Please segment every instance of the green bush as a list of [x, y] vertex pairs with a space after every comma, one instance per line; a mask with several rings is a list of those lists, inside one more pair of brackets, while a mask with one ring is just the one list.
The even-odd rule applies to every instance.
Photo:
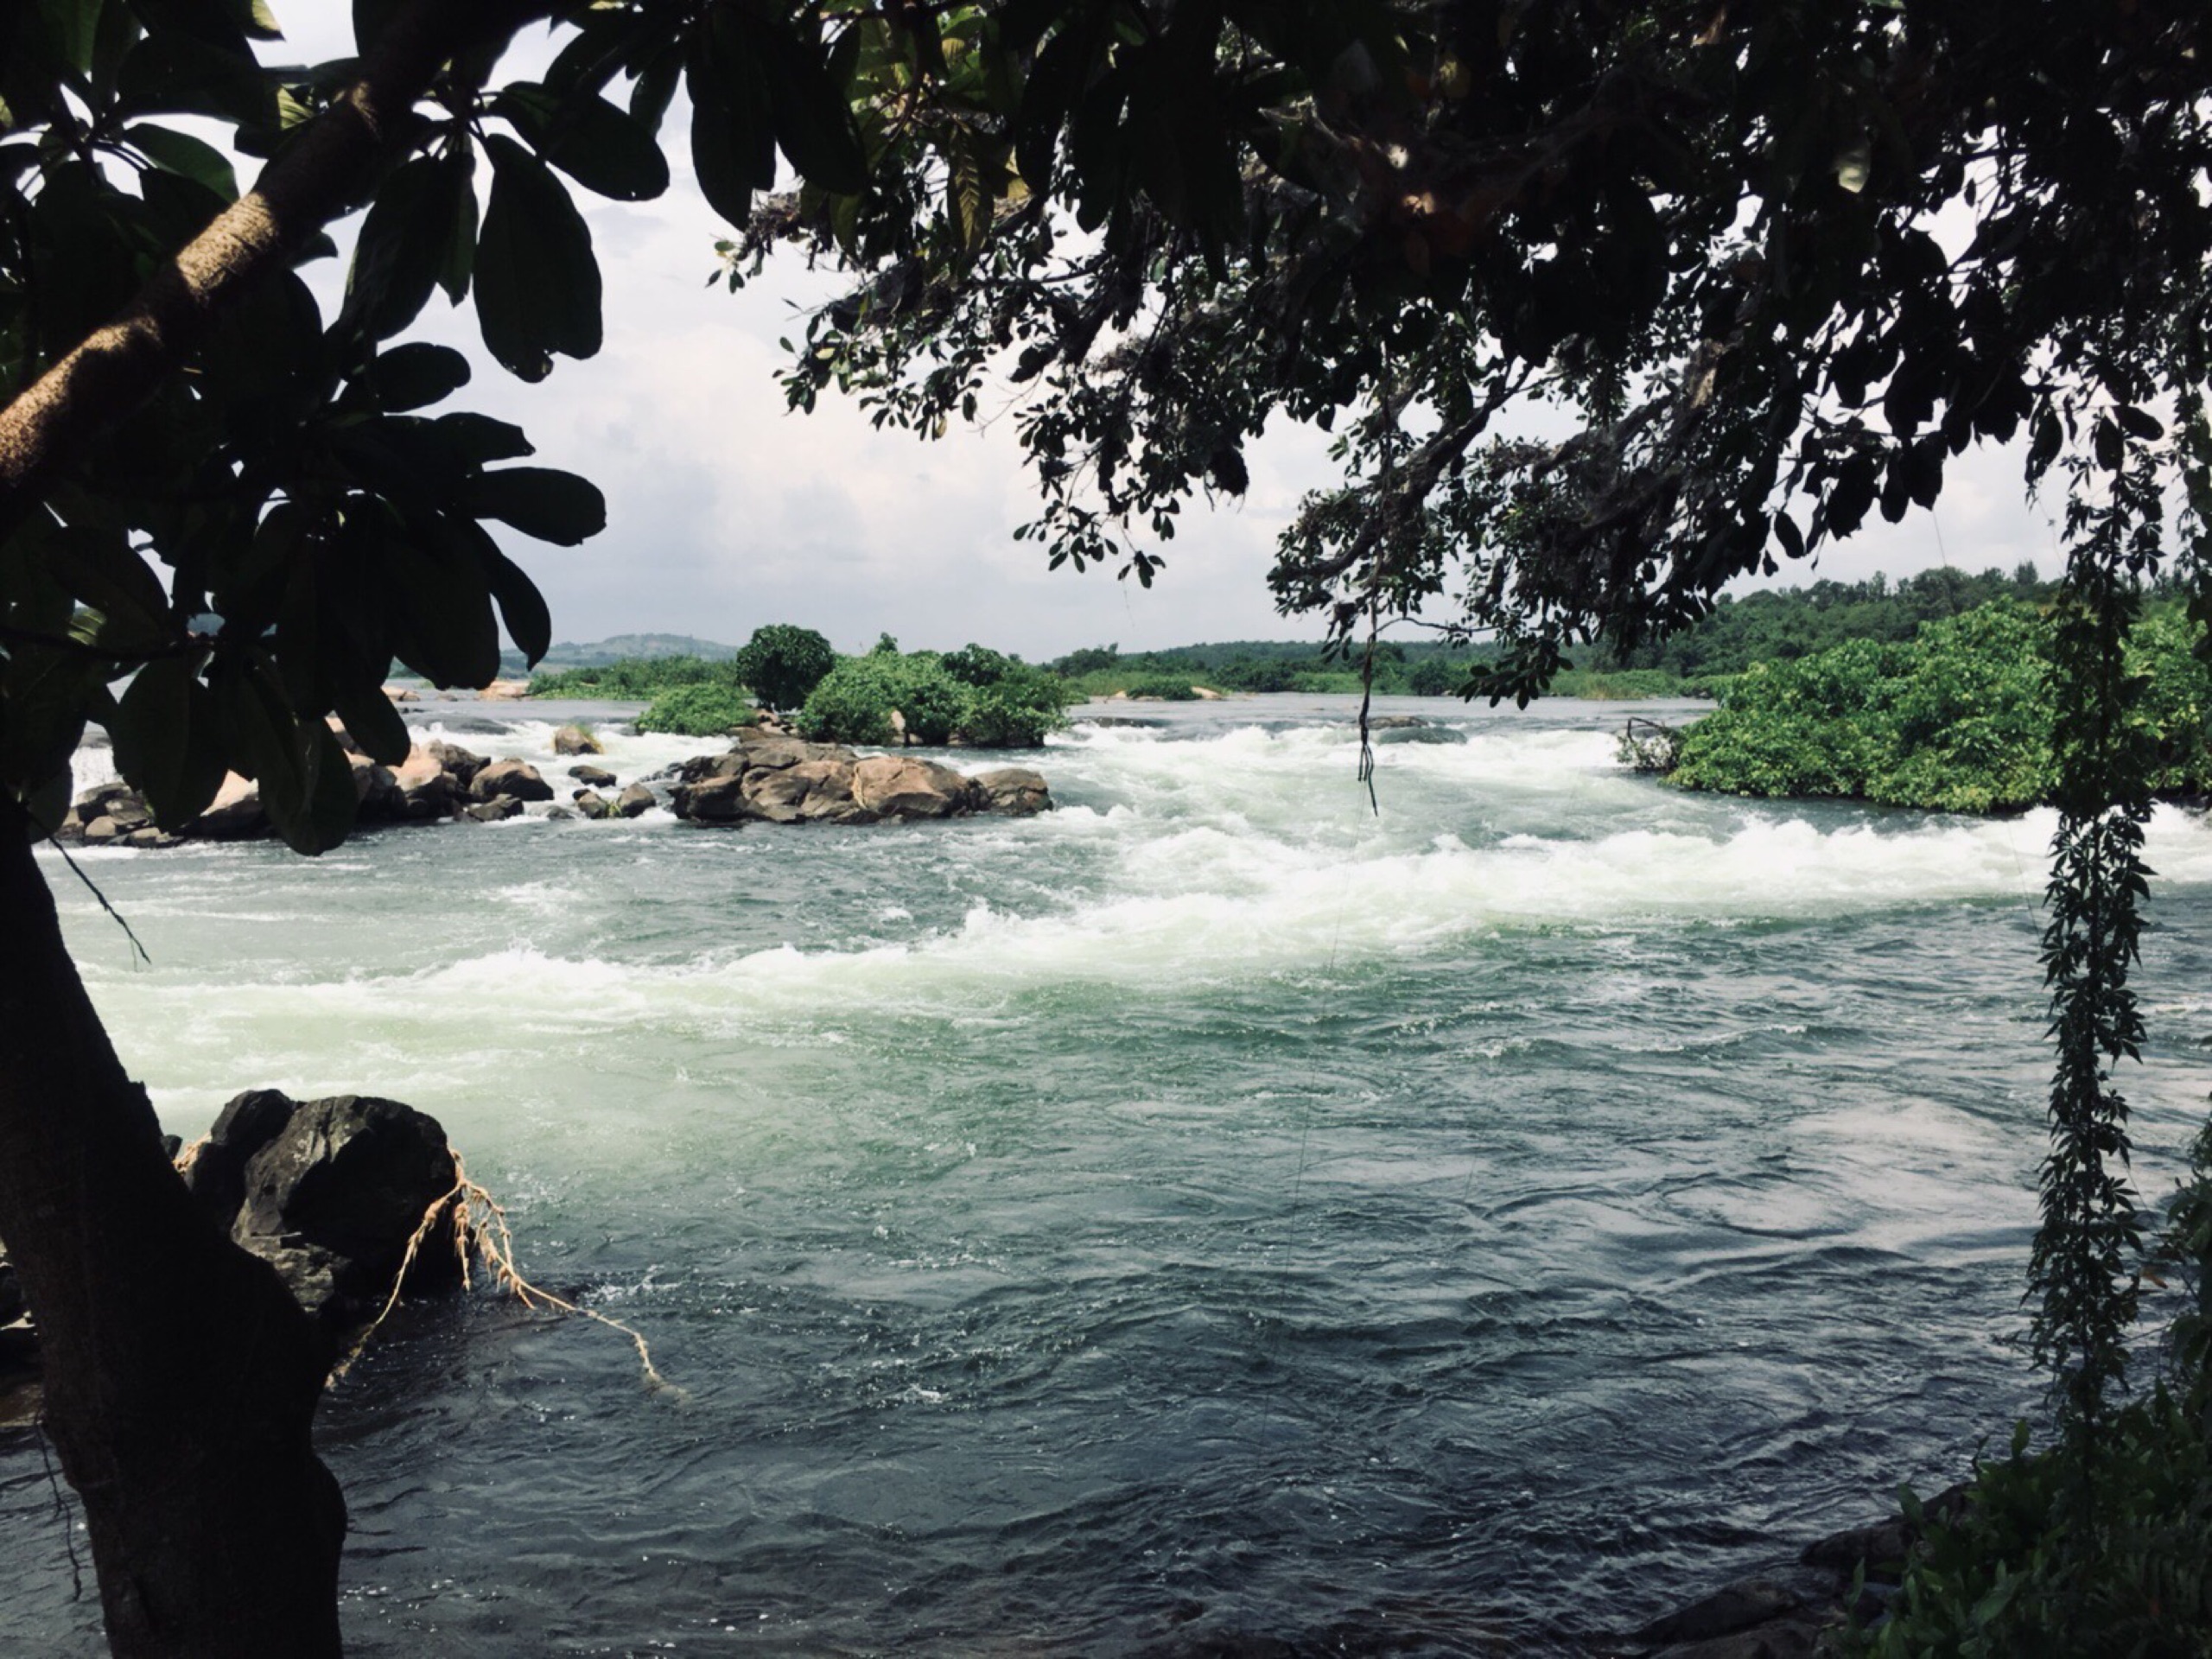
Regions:
[[530, 679], [530, 695], [534, 697], [600, 698], [612, 700], [649, 699], [678, 685], [715, 683], [734, 685], [739, 683], [729, 662], [709, 661], [694, 655], [620, 658], [609, 663], [565, 670], [541, 671]]
[[1175, 701], [1198, 701], [1198, 693], [1188, 677], [1171, 674], [1151, 674], [1131, 680], [1126, 689], [1129, 697]]
[[690, 736], [721, 735], [757, 722], [759, 716], [749, 699], [734, 687], [713, 683], [677, 686], [658, 696], [638, 718], [637, 729], [641, 733], [664, 733]]
[[[889, 717], [899, 710], [910, 741], [936, 747], [958, 739], [982, 747], [1032, 747], [1065, 722], [1060, 710], [1069, 694], [1065, 681], [982, 647], [972, 646], [950, 657], [877, 652], [864, 657], [842, 658], [812, 691], [797, 717], [799, 732], [810, 740], [885, 747], [899, 741]], [[965, 681], [949, 670], [956, 662], [962, 671], [977, 678]]]
[[1756, 664], [1730, 682], [1721, 708], [1691, 728], [1683, 740], [1673, 780], [1688, 787], [1766, 796], [1835, 795], [1936, 810], [1983, 813], [2023, 808], [2043, 801], [2054, 782], [2050, 742], [2052, 718], [2043, 621], [2017, 603], [2001, 602], [1924, 626], [1914, 640], [1897, 645], [1856, 641], [1789, 662]]
[[1024, 700], [1019, 692], [1000, 685], [976, 690], [961, 724], [961, 734], [975, 747], [994, 748], [1034, 748], [1041, 746], [1047, 734], [1065, 725], [1065, 719], [1057, 705], [1045, 706]]
[[836, 656], [826, 638], [816, 631], [789, 625], [768, 625], [756, 630], [733, 662], [734, 671], [770, 709], [785, 710], [798, 708], [835, 665]]

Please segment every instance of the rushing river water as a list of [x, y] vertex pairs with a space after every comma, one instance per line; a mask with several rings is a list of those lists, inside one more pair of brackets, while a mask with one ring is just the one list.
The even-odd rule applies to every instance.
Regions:
[[[1639, 1620], [1871, 1509], [1899, 1480], [1940, 1484], [2036, 1392], [2016, 1337], [2045, 1088], [2036, 907], [2048, 818], [1993, 822], [1685, 796], [1614, 763], [1618, 709], [1562, 702], [1525, 714], [1385, 704], [1440, 723], [1382, 742], [1371, 812], [1344, 701], [1273, 698], [1157, 712], [1157, 727], [1082, 725], [1041, 755], [1060, 810], [1035, 821], [712, 833], [651, 818], [393, 830], [309, 862], [267, 844], [81, 855], [153, 957], [145, 968], [58, 861], [48, 867], [95, 1001], [171, 1129], [192, 1135], [241, 1087], [385, 1093], [431, 1110], [510, 1211], [527, 1271], [640, 1328], [679, 1393], [646, 1393], [627, 1344], [601, 1326], [530, 1316], [492, 1297], [411, 1311], [324, 1406], [322, 1441], [353, 1505], [344, 1618], [359, 1655], [1201, 1653], [1261, 1637], [1301, 1652], [1543, 1653]], [[2163, 811], [2150, 835], [2158, 884], [2144, 974], [2154, 1046], [2132, 1078], [2145, 1192], [2164, 1193], [2198, 1118], [2212, 1003], [2212, 827]], [[0, 1650], [73, 1656], [98, 1650], [34, 1444], [0, 1440]], [[427, 704], [460, 742], [554, 769], [546, 709]], [[707, 744], [609, 736], [624, 782]]]

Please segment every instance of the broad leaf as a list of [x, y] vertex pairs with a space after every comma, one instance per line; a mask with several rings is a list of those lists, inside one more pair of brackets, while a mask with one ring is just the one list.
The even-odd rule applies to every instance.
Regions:
[[378, 355], [368, 366], [359, 380], [379, 408], [388, 413], [404, 412], [437, 403], [469, 381], [471, 372], [465, 356], [450, 347], [417, 341], [403, 345]]
[[693, 105], [690, 141], [696, 175], [709, 205], [732, 225], [742, 227], [750, 219], [753, 192], [772, 189], [775, 180], [775, 136], [767, 82], [737, 7], [724, 3], [708, 13], [694, 28], [686, 49], [685, 81]]
[[124, 777], [143, 792], [156, 820], [166, 828], [178, 830], [200, 816], [213, 798], [228, 769], [225, 754], [223, 726], [213, 694], [200, 680], [190, 660], [181, 657], [158, 659], [140, 671], [120, 698], [111, 727], [116, 765]]
[[604, 530], [607, 518], [603, 494], [588, 480], [564, 471], [538, 467], [507, 467], [472, 479], [462, 492], [461, 504], [476, 517], [497, 518], [535, 538], [563, 545], [575, 545]]
[[493, 547], [484, 555], [486, 571], [509, 635], [532, 667], [546, 654], [551, 642], [550, 613], [539, 590], [524, 570]]
[[415, 320], [436, 285], [445, 260], [453, 218], [442, 162], [435, 157], [417, 156], [398, 168], [380, 188], [360, 229], [338, 327], [356, 326], [371, 339], [380, 340], [397, 334]]
[[494, 111], [510, 120], [543, 159], [596, 194], [620, 200], [645, 200], [665, 192], [671, 179], [668, 164], [649, 128], [596, 92], [574, 92], [563, 97], [534, 83], [517, 83], [504, 89], [493, 103]]
[[539, 380], [550, 372], [552, 353], [583, 358], [595, 354], [601, 342], [601, 277], [588, 229], [564, 188], [541, 161], [512, 140], [493, 135], [486, 141], [495, 173], [476, 255], [474, 282], [476, 304], [485, 343], [499, 362], [523, 380]]
[[190, 135], [148, 123], [141, 123], [127, 129], [124, 137], [158, 167], [199, 183], [226, 200], [236, 200], [239, 193], [235, 173], [228, 159], [217, 149]]

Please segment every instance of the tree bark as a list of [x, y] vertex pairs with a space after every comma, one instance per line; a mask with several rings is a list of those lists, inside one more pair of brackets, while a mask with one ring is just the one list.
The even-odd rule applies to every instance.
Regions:
[[339, 1488], [310, 1446], [310, 1422], [325, 1377], [309, 1322], [270, 1267], [236, 1247], [192, 1200], [168, 1158], [145, 1091], [126, 1075], [67, 952], [54, 904], [18, 812], [0, 808], [0, 1229], [41, 1333], [48, 1432], [86, 1511], [111, 1650], [121, 1659], [313, 1659], [340, 1653], [335, 1583], [346, 1516]]

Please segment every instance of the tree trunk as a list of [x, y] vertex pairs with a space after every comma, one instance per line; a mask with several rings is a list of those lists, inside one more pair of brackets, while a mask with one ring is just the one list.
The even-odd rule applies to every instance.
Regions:
[[85, 1507], [111, 1652], [125, 1659], [308, 1659], [340, 1652], [335, 1583], [346, 1516], [336, 1483], [313, 1452], [309, 1425], [325, 1379], [308, 1321], [270, 1267], [238, 1249], [192, 1201], [166, 1155], [145, 1091], [127, 1077], [66, 950], [54, 903], [16, 812], [0, 804], [0, 1230], [41, 1332], [50, 1437]]

